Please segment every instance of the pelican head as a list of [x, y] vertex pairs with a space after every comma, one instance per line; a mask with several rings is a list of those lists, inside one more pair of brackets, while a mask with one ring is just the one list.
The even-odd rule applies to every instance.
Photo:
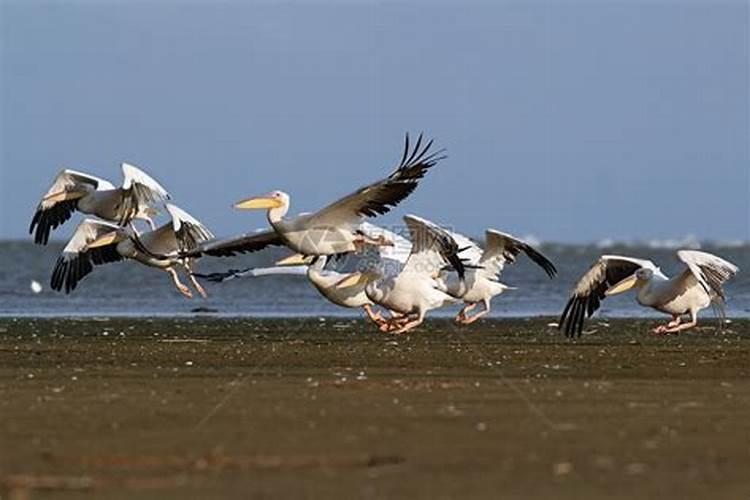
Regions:
[[264, 195], [250, 198], [233, 204], [235, 208], [244, 210], [257, 209], [274, 209], [289, 206], [289, 195], [281, 191], [273, 191]]
[[605, 293], [606, 296], [611, 296], [625, 292], [635, 287], [639, 287], [650, 281], [653, 276], [654, 272], [652, 269], [644, 268], [640, 268], [635, 273], [609, 288]]

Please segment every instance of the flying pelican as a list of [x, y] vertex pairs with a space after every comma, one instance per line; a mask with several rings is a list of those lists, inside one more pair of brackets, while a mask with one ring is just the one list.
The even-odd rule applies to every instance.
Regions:
[[[490, 301], [495, 296], [510, 288], [498, 280], [506, 264], [512, 264], [522, 251], [552, 278], [556, 275], [557, 271], [554, 265], [543, 255], [527, 243], [511, 235], [489, 228], [485, 234], [486, 241], [484, 250], [472, 240], [458, 233], [448, 231], [461, 249], [460, 254], [466, 267], [466, 277], [464, 281], [460, 281], [452, 274], [445, 273], [444, 280], [447, 292], [454, 297], [462, 300], [467, 304], [454, 319], [458, 322], [468, 325], [490, 312]], [[479, 304], [483, 304], [484, 309], [470, 317], [469, 312]]]
[[[579, 280], [560, 318], [559, 327], [568, 336], [581, 336], [585, 316], [591, 317], [605, 297], [621, 293], [633, 288], [638, 289], [637, 300], [640, 304], [671, 315], [673, 320], [654, 329], [654, 333], [675, 333], [696, 326], [698, 312], [713, 304], [717, 306], [722, 316], [725, 296], [721, 286], [738, 272], [738, 267], [710, 253], [690, 250], [679, 250], [676, 257], [686, 265], [685, 271], [670, 279], [651, 261], [629, 257], [606, 255], [601, 257]], [[684, 315], [690, 315], [690, 322], [681, 323]]]
[[80, 223], [75, 232], [58, 259], [51, 278], [51, 288], [60, 292], [64, 287], [66, 293], [70, 293], [85, 276], [92, 272], [94, 266], [127, 259], [131, 259], [151, 267], [162, 269], [171, 275], [177, 289], [185, 296], [192, 297], [190, 289], [180, 282], [176, 269], [178, 265], [184, 269], [195, 289], [205, 298], [207, 294], [191, 274], [192, 259], [182, 257], [181, 252], [194, 248], [201, 242], [209, 239], [213, 236], [204, 225], [177, 206], [167, 203], [166, 208], [171, 217], [171, 221], [154, 230], [139, 235], [133, 226], [122, 227], [111, 223], [90, 219], [86, 219]]
[[356, 286], [362, 281], [366, 282], [365, 291], [368, 297], [377, 304], [398, 315], [382, 324], [380, 328], [383, 332], [402, 333], [409, 331], [422, 323], [428, 311], [458, 301], [446, 292], [439, 276], [441, 271], [447, 266], [452, 266], [462, 280], [465, 272], [463, 263], [458, 254], [460, 250], [457, 243], [448, 232], [431, 222], [413, 215], [406, 215], [404, 220], [409, 230], [411, 242], [411, 249], [401, 271], [377, 269], [358, 273], [339, 283], [340, 287]]
[[35, 244], [47, 244], [51, 231], [66, 222], [76, 210], [124, 226], [134, 219], [144, 220], [154, 229], [152, 218], [158, 212], [149, 206], [153, 203], [170, 199], [168, 192], [154, 179], [133, 165], [122, 163], [122, 170], [124, 179], [121, 188], [115, 188], [109, 181], [87, 174], [67, 169], [61, 171], [43, 197], [38, 206], [30, 225], [29, 234], [34, 234]]
[[377, 246], [390, 244], [382, 238], [372, 239], [358, 229], [363, 218], [386, 213], [413, 192], [428, 170], [444, 158], [442, 150], [429, 153], [433, 140], [424, 144], [421, 134], [412, 150], [407, 133], [402, 160], [393, 173], [384, 179], [361, 188], [314, 213], [309, 213], [290, 218], [285, 218], [290, 206], [290, 196], [284, 192], [276, 191], [236, 203], [235, 207], [239, 209], [268, 209], [267, 216], [273, 230], [249, 234], [217, 242], [202, 249], [202, 253], [221, 256], [260, 250], [270, 245], [285, 245], [300, 255], [330, 255], [362, 250], [365, 245]]
[[[365, 291], [366, 281], [347, 287], [339, 287], [338, 284], [356, 273], [346, 273], [325, 269], [332, 256], [304, 256], [300, 254], [294, 254], [279, 261], [274, 267], [260, 268], [250, 268], [210, 274], [193, 274], [197, 277], [209, 279], [210, 281], [221, 282], [240, 277], [249, 276], [253, 277], [271, 275], [304, 274], [318, 292], [332, 303], [345, 308], [362, 308], [368, 318], [380, 326], [385, 321], [380, 313], [373, 310], [374, 303], [367, 296]], [[379, 226], [363, 222], [358, 229], [371, 238], [383, 237], [394, 243], [392, 246], [377, 246], [378, 255], [374, 263], [366, 256], [361, 262], [366, 266], [383, 266], [403, 264], [412, 244], [406, 239]]]

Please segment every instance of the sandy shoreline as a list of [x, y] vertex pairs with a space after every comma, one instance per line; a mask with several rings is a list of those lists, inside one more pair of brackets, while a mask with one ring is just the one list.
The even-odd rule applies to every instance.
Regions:
[[599, 331], [572, 344], [547, 325], [551, 319], [485, 321], [468, 330], [439, 319], [410, 336], [384, 336], [355, 319], [291, 319], [112, 319], [0, 319], [0, 471], [5, 489], [32, 499], [40, 489], [66, 497], [149, 498], [264, 497], [424, 498], [495, 497], [616, 498], [650, 497], [683, 498], [744, 498], [750, 491], [747, 475], [750, 463], [750, 320], [737, 320], [719, 333], [714, 321], [681, 336], [657, 337], [647, 334], [654, 320], [616, 320], [592, 323]]

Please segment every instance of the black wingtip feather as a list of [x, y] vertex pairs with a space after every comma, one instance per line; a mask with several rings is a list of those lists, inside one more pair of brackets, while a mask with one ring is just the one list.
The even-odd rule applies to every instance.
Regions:
[[63, 291], [67, 294], [75, 290], [79, 282], [92, 272], [94, 265], [98, 265], [122, 260], [123, 258], [116, 250], [117, 244], [113, 244], [90, 250], [89, 251], [69, 256], [62, 255], [57, 260], [50, 279], [50, 288], [56, 291]]
[[557, 274], [558, 271], [554, 265], [548, 258], [531, 246], [527, 244], [522, 247], [524, 251], [529, 258], [543, 269], [550, 279], [554, 278]]
[[400, 161], [399, 165], [403, 165], [404, 164], [409, 151], [409, 134], [410, 133], [406, 132], [405, 137], [405, 145], [404, 150], [401, 161]]
[[409, 158], [406, 163], [411, 164], [419, 151], [423, 137], [423, 133], [420, 133], [420, 134]]
[[72, 214], [77, 208], [78, 199], [68, 200], [55, 203], [52, 207], [45, 209], [40, 205], [37, 209], [33, 217], [29, 227], [29, 234], [34, 234], [34, 244], [46, 245], [48, 243], [51, 231], [64, 223], [71, 218]]

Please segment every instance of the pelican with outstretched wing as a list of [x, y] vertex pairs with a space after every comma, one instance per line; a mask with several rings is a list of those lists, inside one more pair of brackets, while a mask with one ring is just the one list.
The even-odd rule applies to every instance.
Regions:
[[38, 205], [29, 229], [29, 234], [34, 234], [34, 241], [38, 244], [47, 244], [50, 232], [68, 220], [76, 210], [123, 226], [135, 219], [145, 220], [154, 229], [152, 218], [158, 211], [151, 206], [155, 203], [170, 199], [170, 195], [157, 181], [135, 166], [123, 162], [122, 169], [124, 179], [121, 187], [117, 188], [108, 181], [91, 175], [67, 169], [60, 172]]
[[245, 235], [220, 242], [203, 253], [220, 256], [222, 252], [243, 252], [259, 250], [269, 245], [286, 245], [295, 252], [305, 256], [339, 254], [362, 250], [364, 246], [387, 245], [391, 243], [381, 238], [372, 239], [358, 229], [364, 218], [385, 214], [412, 193], [430, 168], [444, 158], [442, 150], [430, 152], [433, 141], [424, 142], [421, 134], [412, 149], [407, 133], [405, 146], [401, 161], [393, 173], [383, 180], [370, 184], [314, 213], [309, 213], [290, 218], [284, 218], [290, 207], [290, 196], [282, 191], [276, 191], [236, 203], [235, 207], [241, 209], [267, 209], [267, 217], [274, 231]]
[[[337, 285], [354, 274], [341, 272], [325, 268], [331, 259], [331, 256], [304, 256], [297, 253], [278, 261], [275, 267], [259, 268], [252, 268], [207, 274], [195, 274], [196, 277], [203, 278], [216, 282], [222, 282], [241, 277], [255, 277], [273, 275], [304, 274], [317, 291], [333, 304], [347, 308], [362, 308], [368, 318], [378, 325], [383, 324], [384, 320], [381, 313], [373, 310], [374, 303], [370, 300], [365, 291], [366, 282], [361, 282], [349, 287], [338, 287]], [[364, 255], [360, 263], [360, 267], [374, 267], [385, 268], [404, 264], [412, 244], [404, 238], [383, 228], [363, 221], [358, 229], [372, 238], [385, 237], [394, 245], [376, 247], [377, 256]]]
[[366, 294], [375, 303], [397, 314], [382, 324], [380, 328], [383, 332], [404, 333], [423, 323], [426, 312], [459, 301], [446, 292], [440, 276], [442, 270], [450, 265], [462, 281], [465, 271], [463, 263], [459, 256], [459, 246], [449, 233], [434, 223], [413, 215], [408, 215], [403, 218], [410, 233], [411, 249], [401, 269], [384, 269], [380, 267], [356, 274], [339, 283], [339, 287], [357, 286], [364, 281]]
[[[679, 250], [676, 257], [687, 266], [679, 275], [669, 278], [651, 261], [628, 257], [608, 255], [602, 256], [579, 280], [560, 318], [559, 327], [569, 337], [581, 335], [585, 317], [591, 317], [605, 297], [625, 292], [633, 288], [637, 289], [637, 300], [639, 304], [671, 315], [672, 319], [668, 324], [655, 327], [654, 333], [675, 333], [693, 327], [697, 324], [698, 311], [715, 304], [722, 316], [725, 297], [722, 285], [740, 270], [733, 264], [710, 253], [691, 250]], [[682, 323], [684, 315], [689, 315], [690, 321]]]
[[[448, 293], [463, 301], [466, 305], [455, 318], [458, 323], [469, 324], [490, 312], [490, 303], [493, 297], [502, 293], [510, 287], [500, 282], [499, 278], [506, 265], [514, 263], [518, 255], [523, 252], [552, 278], [558, 273], [552, 262], [529, 244], [511, 235], [489, 228], [485, 234], [485, 248], [480, 247], [477, 243], [463, 235], [453, 232], [449, 232], [460, 247], [460, 254], [466, 267], [466, 277], [462, 283], [451, 273], [446, 273], [444, 280]], [[483, 303], [483, 310], [470, 316], [469, 314], [479, 303]]]
[[187, 297], [192, 297], [192, 293], [188, 287], [180, 282], [176, 267], [181, 266], [189, 277], [194, 287], [202, 296], [206, 296], [205, 292], [192, 275], [192, 259], [182, 257], [182, 253], [211, 238], [211, 233], [204, 225], [177, 206], [167, 203], [166, 208], [171, 217], [171, 221], [154, 230], [140, 234], [131, 226], [123, 227], [111, 223], [90, 219], [86, 219], [79, 224], [73, 236], [64, 248], [62, 254], [58, 259], [51, 277], [51, 289], [68, 293], [75, 289], [80, 281], [93, 271], [93, 266], [129, 259], [134, 260], [150, 267], [162, 269], [170, 274], [178, 290]]

